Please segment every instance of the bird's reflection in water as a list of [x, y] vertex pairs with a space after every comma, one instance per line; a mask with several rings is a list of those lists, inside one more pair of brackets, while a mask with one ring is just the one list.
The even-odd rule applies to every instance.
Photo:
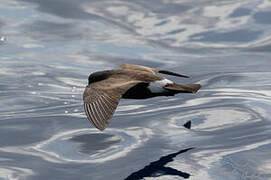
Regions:
[[155, 177], [163, 175], [173, 175], [182, 177], [186, 179], [190, 177], [190, 174], [185, 172], [180, 171], [176, 169], [169, 167], [165, 167], [166, 164], [173, 161], [173, 157], [174, 158], [178, 155], [186, 152], [194, 148], [189, 148], [187, 149], [181, 150], [175, 153], [170, 154], [162, 157], [157, 161], [152, 162], [148, 165], [146, 166], [142, 169], [129, 175], [125, 180], [137, 180], [142, 179], [145, 177]]

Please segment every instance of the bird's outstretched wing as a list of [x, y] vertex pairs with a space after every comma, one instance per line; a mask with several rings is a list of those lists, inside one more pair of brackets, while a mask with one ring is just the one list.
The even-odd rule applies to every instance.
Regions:
[[84, 105], [84, 109], [88, 119], [94, 126], [100, 130], [104, 130], [107, 126], [112, 118], [115, 111], [118, 105], [120, 99], [123, 94], [130, 88], [140, 82], [136, 81], [130, 81], [119, 79], [117, 81], [113, 79], [109, 78], [98, 83], [95, 83], [87, 86], [84, 92], [83, 97]]
[[130, 64], [124, 64], [120, 67], [123, 69], [127, 69], [136, 70], [148, 72], [153, 74], [157, 74], [158, 73], [170, 75], [180, 77], [189, 78], [188, 76], [184, 75], [169, 71], [165, 70], [162, 70], [157, 68], [153, 68], [145, 66]]

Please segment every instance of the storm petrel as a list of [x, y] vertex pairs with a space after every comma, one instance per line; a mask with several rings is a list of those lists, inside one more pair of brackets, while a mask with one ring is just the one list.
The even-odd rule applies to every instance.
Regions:
[[91, 73], [88, 79], [88, 84], [85, 89], [83, 96], [84, 105], [84, 109], [88, 119], [96, 128], [100, 130], [104, 130], [107, 126], [113, 115], [116, 109], [121, 98], [126, 99], [145, 99], [154, 97], [159, 96], [173, 96], [178, 93], [196, 93], [200, 89], [201, 85], [199, 84], [178, 84], [171, 81], [162, 77], [155, 75], [159, 73], [181, 77], [188, 78], [188, 76], [183, 75], [165, 70], [138, 65], [127, 64], [123, 64], [120, 69], [117, 69], [102, 71]]

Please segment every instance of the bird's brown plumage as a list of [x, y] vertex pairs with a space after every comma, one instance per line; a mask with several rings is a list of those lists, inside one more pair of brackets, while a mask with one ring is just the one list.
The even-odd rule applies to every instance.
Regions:
[[[188, 77], [186, 76], [168, 71], [137, 65], [127, 64], [123, 64], [121, 69], [105, 71], [97, 72], [90, 75], [89, 80], [89, 84], [86, 88], [83, 95], [84, 107], [87, 117], [91, 121], [94, 126], [100, 130], [104, 130], [107, 126], [113, 115], [118, 105], [119, 101], [125, 94], [128, 90], [140, 84], [145, 84], [165, 79], [156, 75], [158, 72], [166, 74], [182, 77]], [[200, 87], [200, 85], [182, 85], [173, 83], [175, 84], [168, 85], [163, 88], [167, 89], [170, 92], [174, 94], [181, 92], [189, 92], [193, 93], [197, 91]], [[159, 96], [158, 95], [150, 96], [151, 97]], [[160, 95], [166, 95], [165, 93]]]

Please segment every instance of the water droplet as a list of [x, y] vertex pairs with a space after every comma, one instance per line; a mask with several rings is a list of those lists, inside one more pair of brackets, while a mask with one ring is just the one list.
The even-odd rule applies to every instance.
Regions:
[[0, 36], [0, 42], [5, 42], [6, 41], [6, 37], [2, 36]]

